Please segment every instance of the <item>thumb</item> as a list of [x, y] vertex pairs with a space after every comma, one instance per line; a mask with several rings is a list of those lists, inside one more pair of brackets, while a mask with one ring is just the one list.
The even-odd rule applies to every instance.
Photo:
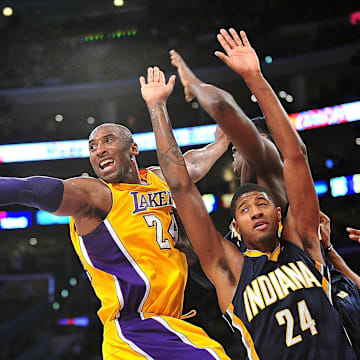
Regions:
[[229, 60], [228, 56], [223, 53], [219, 51], [215, 51], [215, 53], [214, 53], [216, 57], [217, 57], [221, 60], [226, 64], [228, 64], [228, 58]]
[[174, 86], [176, 78], [176, 75], [171, 75], [169, 79], [169, 82], [168, 83], [172, 85], [173, 86]]

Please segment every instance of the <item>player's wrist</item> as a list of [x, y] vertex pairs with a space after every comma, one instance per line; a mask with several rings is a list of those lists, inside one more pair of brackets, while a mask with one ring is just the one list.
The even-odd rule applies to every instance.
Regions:
[[330, 253], [334, 248], [332, 244], [330, 242], [329, 245], [326, 247], [324, 249], [326, 255]]

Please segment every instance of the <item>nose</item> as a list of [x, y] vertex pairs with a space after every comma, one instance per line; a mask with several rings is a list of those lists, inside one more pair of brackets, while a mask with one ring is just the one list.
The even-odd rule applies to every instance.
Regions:
[[259, 207], [256, 206], [250, 209], [251, 213], [250, 212], [251, 219], [257, 219], [262, 217], [263, 216], [263, 212], [262, 211]]
[[96, 148], [96, 156], [99, 157], [100, 157], [107, 152], [106, 147], [103, 145], [105, 144], [99, 143]]

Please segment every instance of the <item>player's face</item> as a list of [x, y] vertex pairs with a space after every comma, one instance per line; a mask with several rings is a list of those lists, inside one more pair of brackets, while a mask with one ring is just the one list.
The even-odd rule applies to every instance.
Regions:
[[232, 164], [233, 170], [235, 177], [240, 178], [241, 174], [241, 171], [244, 163], [244, 159], [236, 149], [233, 145], [232, 150], [233, 160]]
[[276, 207], [268, 197], [266, 193], [255, 191], [241, 195], [236, 202], [235, 215], [235, 228], [243, 237], [248, 248], [251, 249], [271, 251], [277, 243], [278, 239], [277, 237], [278, 223], [281, 218], [281, 209]]
[[92, 133], [89, 139], [89, 144], [90, 162], [97, 176], [107, 182], [111, 183], [126, 182], [127, 178], [131, 171], [131, 160], [133, 156], [138, 154], [137, 147], [134, 143], [131, 144], [122, 137], [117, 128], [110, 125], [100, 127]]

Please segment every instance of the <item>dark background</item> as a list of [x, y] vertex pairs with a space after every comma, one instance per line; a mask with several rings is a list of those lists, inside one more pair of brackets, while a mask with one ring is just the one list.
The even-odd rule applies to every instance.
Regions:
[[[350, 23], [350, 13], [360, 10], [358, 1], [341, 1], [291, 2], [282, 0], [262, 1], [176, 1], [125, 0], [124, 6], [115, 8], [111, 0], [12, 0], [0, 2], [1, 7], [10, 6], [15, 10], [12, 17], [0, 17], [0, 144], [73, 139], [85, 139], [95, 126], [104, 122], [116, 122], [126, 125], [134, 132], [151, 131], [151, 126], [146, 108], [140, 94], [138, 79], [149, 65], [159, 65], [168, 75], [176, 70], [169, 63], [168, 50], [177, 49], [201, 79], [229, 91], [250, 118], [261, 115], [258, 106], [250, 101], [250, 93], [240, 78], [225, 67], [212, 53], [219, 48], [215, 35], [221, 27], [245, 29], [262, 62], [263, 72], [276, 91], [285, 90], [293, 96], [293, 103], [283, 102], [285, 109], [290, 113], [360, 100], [360, 19], [356, 26]], [[54, 299], [50, 299], [33, 284], [33, 291], [9, 295], [5, 290], [5, 281], [0, 282], [0, 359], [100, 359], [102, 329], [95, 313], [99, 305], [69, 241], [67, 226], [58, 225], [16, 230], [0, 231], [0, 275], [49, 274], [55, 279]], [[359, 122], [299, 132], [307, 147], [314, 180], [327, 180], [332, 177], [360, 173], [359, 147], [354, 140], [360, 137]], [[326, 195], [319, 199], [321, 207], [332, 219], [332, 241], [351, 267], [360, 274], [359, 246], [347, 239], [345, 226], [360, 227], [359, 212], [359, 194], [336, 198]], [[0, 176], [28, 176], [37, 174], [66, 178], [92, 172], [87, 159], [0, 164]], [[189, 310], [195, 303], [199, 314], [194, 321], [204, 324], [210, 334], [218, 338], [227, 346], [230, 338], [219, 323], [214, 295], [190, 281], [184, 309]], [[209, 124], [213, 121], [195, 103], [185, 103], [181, 84], [178, 80], [175, 91], [167, 104], [174, 128]], [[237, 184], [235, 179], [224, 178], [232, 162], [230, 149], [198, 185], [201, 192], [220, 195], [233, 191]], [[57, 326], [57, 318], [84, 316], [90, 317], [90, 326], [85, 328]], [[230, 216], [229, 211], [220, 207], [212, 216], [220, 233], [226, 233]], [[137, 160], [142, 167], [157, 163], [155, 151], [141, 153]], [[333, 169], [326, 168], [325, 159], [333, 159]], [[77, 286], [69, 286], [70, 277], [77, 277]], [[69, 297], [62, 298], [61, 289], [69, 289]], [[12, 206], [0, 210], [20, 210], [25, 208]], [[63, 114], [63, 122], [54, 121], [57, 114]], [[37, 238], [37, 246], [29, 245], [30, 238]], [[52, 308], [53, 300], [60, 304], [59, 311]], [[263, 60], [270, 55], [274, 61], [269, 64]], [[90, 116], [94, 118], [94, 124], [87, 123]]]

